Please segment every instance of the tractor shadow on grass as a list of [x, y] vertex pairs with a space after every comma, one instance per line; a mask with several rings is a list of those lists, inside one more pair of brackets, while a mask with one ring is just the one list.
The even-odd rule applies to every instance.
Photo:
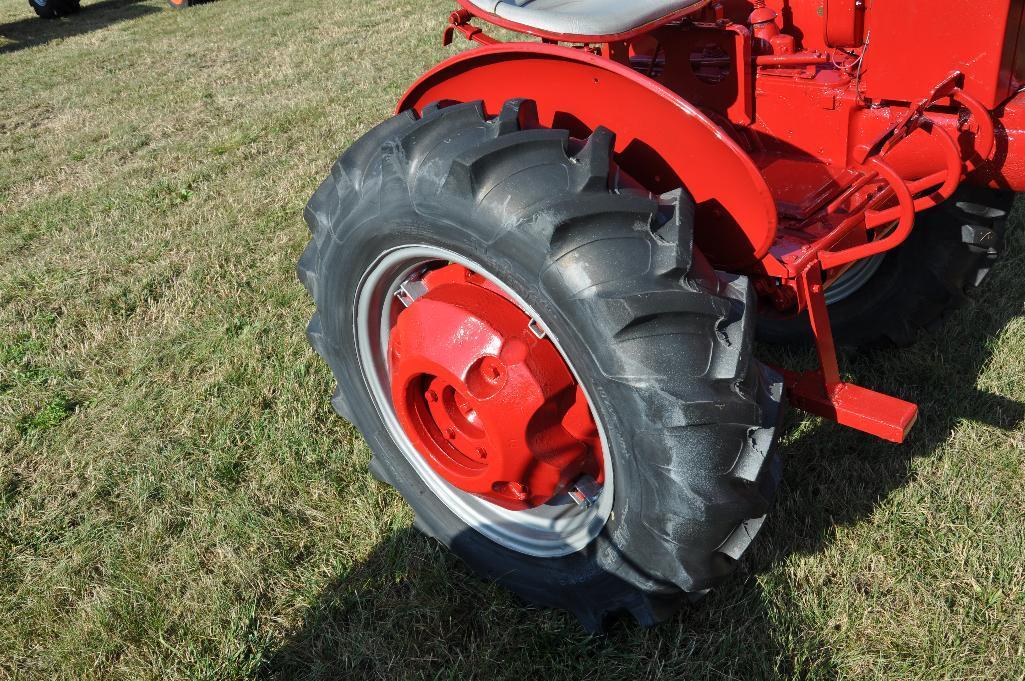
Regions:
[[831, 544], [837, 529], [869, 519], [877, 507], [911, 478], [913, 459], [938, 456], [956, 425], [966, 419], [1008, 430], [1025, 419], [1025, 406], [975, 387], [991, 356], [990, 341], [1021, 313], [1025, 299], [1025, 241], [1018, 212], [1006, 255], [969, 306], [954, 316], [941, 330], [912, 348], [843, 357], [844, 367], [858, 383], [920, 402], [923, 414], [908, 443], [898, 447], [826, 422], [803, 424], [800, 414], [790, 414], [782, 447], [786, 473], [773, 513], [734, 579], [694, 607], [688, 607], [667, 624], [646, 631], [624, 619], [602, 637], [588, 637], [568, 615], [524, 606], [506, 591], [478, 579], [450, 553], [410, 528], [393, 533], [366, 558], [326, 588], [305, 616], [305, 623], [269, 658], [261, 671], [266, 678], [522, 678], [531, 676], [588, 679], [837, 677], [832, 651], [813, 635], [823, 623], [803, 621], [798, 596], [823, 587], [790, 583], [774, 569], [792, 557], [818, 554]]
[[[787, 676], [810, 663], [806, 655], [798, 664], [775, 636], [772, 613], [750, 569], [694, 607], [686, 607], [665, 625], [643, 630], [627, 616], [611, 624], [605, 635], [589, 636], [569, 614], [529, 606], [504, 589], [476, 577], [454, 554], [412, 528], [393, 532], [368, 556], [325, 588], [305, 614], [303, 624], [266, 659], [257, 677], [285, 681], [292, 679], [545, 679], [616, 680], [725, 678], [766, 679]], [[818, 678], [836, 677], [829, 659], [814, 660]], [[823, 650], [824, 646], [805, 641], [805, 648]]]
[[100, 2], [83, 4], [79, 13], [56, 19], [44, 19], [37, 17], [26, 1], [22, 3], [26, 18], [14, 22], [0, 25], [0, 53], [7, 53], [102, 29], [113, 24], [138, 18], [152, 13], [165, 11], [164, 8], [143, 4], [141, 0], [104, 0]]

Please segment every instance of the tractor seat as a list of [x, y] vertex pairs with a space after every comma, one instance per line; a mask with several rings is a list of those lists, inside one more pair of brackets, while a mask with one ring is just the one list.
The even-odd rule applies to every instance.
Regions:
[[661, 19], [675, 18], [706, 5], [709, 0], [464, 0], [463, 4], [469, 5], [484, 12], [540, 32], [568, 37], [586, 37], [609, 36], [624, 34]]

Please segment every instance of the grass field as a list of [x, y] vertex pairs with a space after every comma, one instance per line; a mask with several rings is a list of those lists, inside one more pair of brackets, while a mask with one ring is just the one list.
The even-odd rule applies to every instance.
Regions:
[[313, 308], [293, 272], [307, 236], [300, 209], [339, 152], [385, 115], [409, 81], [446, 53], [437, 39], [449, 2], [314, 0], [291, 2], [225, 0], [174, 13], [157, 0], [86, 0], [82, 14], [67, 20], [40, 22], [22, 0], [0, 0], [0, 679], [122, 678], [131, 679], [339, 678], [511, 679], [800, 678], [1025, 679], [1025, 316], [1025, 237], [1016, 228], [1005, 258], [969, 307], [915, 349], [846, 358], [846, 367], [861, 383], [920, 401], [924, 414], [909, 444], [900, 448], [793, 413], [785, 437], [786, 478], [774, 514], [735, 581], [668, 624], [650, 631], [620, 623], [606, 637], [590, 638], [566, 615], [525, 607], [504, 591], [475, 579], [452, 556], [413, 530], [405, 502], [366, 472], [368, 453], [357, 432], [330, 412], [331, 377], [301, 333]]

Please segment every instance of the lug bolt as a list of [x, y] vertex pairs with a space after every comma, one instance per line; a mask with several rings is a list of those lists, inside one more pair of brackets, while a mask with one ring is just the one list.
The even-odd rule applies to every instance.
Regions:
[[498, 359], [488, 357], [481, 364], [480, 370], [483, 377], [490, 384], [494, 385], [500, 382], [502, 375], [502, 368]]

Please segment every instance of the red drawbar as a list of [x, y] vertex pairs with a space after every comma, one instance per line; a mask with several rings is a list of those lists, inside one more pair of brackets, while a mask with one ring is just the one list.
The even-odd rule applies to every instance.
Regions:
[[390, 335], [389, 354], [393, 403], [403, 430], [434, 470], [452, 485], [508, 509], [521, 510], [544, 504], [584, 474], [603, 482], [602, 451], [598, 430], [585, 396], [559, 352], [543, 330], [496, 285], [460, 265], [447, 265], [406, 286], [399, 299], [408, 306], [399, 310]]

